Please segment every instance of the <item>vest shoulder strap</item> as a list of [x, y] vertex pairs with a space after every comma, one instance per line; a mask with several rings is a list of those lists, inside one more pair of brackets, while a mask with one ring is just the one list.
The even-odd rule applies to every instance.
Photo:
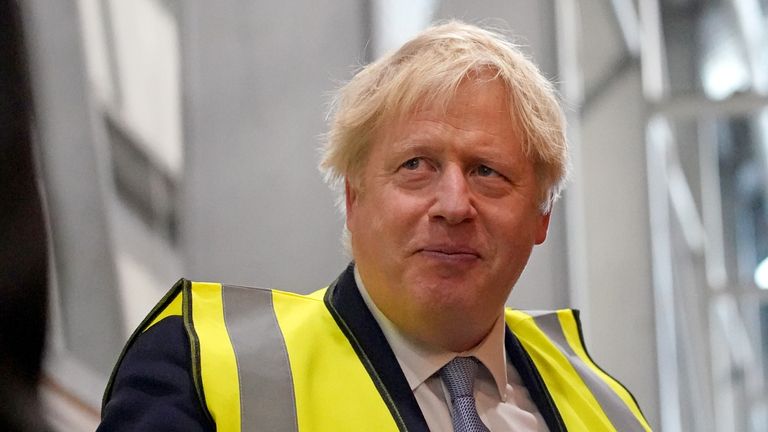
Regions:
[[182, 297], [181, 293], [185, 286], [192, 282], [184, 279], [179, 279], [154, 307], [134, 331], [129, 338], [119, 356], [109, 378], [102, 401], [102, 411], [111, 396], [115, 377], [125, 355], [128, 350], [139, 336], [145, 331], [167, 316], [182, 316]]
[[550, 393], [568, 430], [617, 431], [651, 431], [649, 426], [634, 398], [624, 386], [601, 369], [590, 357], [585, 346], [578, 311], [567, 309], [552, 311], [523, 311], [507, 309], [505, 315], [507, 325], [520, 341], [523, 347], [527, 351]]
[[218, 431], [281, 430], [305, 431], [341, 429], [394, 431], [398, 428], [378, 390], [346, 338], [327, 309], [323, 301], [324, 289], [305, 296], [281, 291], [197, 282], [181, 279], [155, 306], [130, 337], [113, 371], [104, 396], [103, 405], [109, 400], [115, 375], [126, 352], [140, 335], [168, 316], [181, 316], [189, 339], [193, 381], [202, 409], [216, 425]]

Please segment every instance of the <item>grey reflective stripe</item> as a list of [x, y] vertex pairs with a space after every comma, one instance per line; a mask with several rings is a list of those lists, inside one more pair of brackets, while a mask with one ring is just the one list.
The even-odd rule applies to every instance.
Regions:
[[272, 302], [272, 294], [270, 290], [229, 286], [223, 286], [222, 292], [225, 322], [235, 353], [240, 381], [241, 425], [241, 432], [264, 431], [298, 431], [292, 378], [283, 336], [276, 319]]
[[568, 343], [556, 313], [550, 313], [533, 317], [536, 324], [566, 356], [571, 364], [594, 396], [617, 431], [636, 431], [645, 432], [645, 429], [637, 418], [630, 410], [623, 401], [604, 380], [594, 373], [592, 369], [576, 354]]

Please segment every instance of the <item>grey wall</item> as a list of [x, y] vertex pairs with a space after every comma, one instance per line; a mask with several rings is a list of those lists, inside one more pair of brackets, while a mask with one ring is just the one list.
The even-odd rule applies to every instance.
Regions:
[[586, 337], [590, 352], [603, 367], [629, 387], [636, 397], [652, 425], [659, 425], [658, 392], [653, 305], [649, 216], [645, 156], [645, 105], [641, 102], [640, 74], [637, 66], [619, 78], [583, 118], [581, 179], [584, 184], [585, 215], [583, 228], [586, 240], [586, 310], [588, 314], [584, 317], [589, 329]]
[[188, 277], [204, 280], [220, 280], [232, 283], [274, 287], [300, 292], [310, 292], [332, 281], [346, 263], [340, 240], [342, 221], [334, 208], [334, 196], [323, 183], [316, 167], [321, 134], [325, 131], [325, 115], [329, 92], [351, 76], [354, 66], [362, 62], [367, 35], [364, 2], [340, 1], [261, 2], [226, 0], [212, 7], [208, 1], [184, 2], [182, 45], [186, 159], [183, 229]]
[[[115, 353], [119, 351], [123, 338], [121, 311], [116, 290], [116, 276], [105, 206], [105, 186], [99, 174], [97, 147], [92, 134], [92, 122], [76, 1], [70, 0], [52, 3], [35, 0], [23, 3], [28, 34], [28, 45], [36, 114], [35, 123], [36, 138], [40, 145], [40, 161], [46, 206], [49, 219], [53, 261], [53, 284], [56, 294], [51, 300], [61, 312], [61, 319], [51, 325], [59, 325], [64, 353], [52, 351], [49, 355], [71, 355], [91, 369], [105, 375], [111, 370]], [[62, 380], [71, 380], [75, 377], [60, 376]], [[112, 323], [106, 327], [100, 323]]]

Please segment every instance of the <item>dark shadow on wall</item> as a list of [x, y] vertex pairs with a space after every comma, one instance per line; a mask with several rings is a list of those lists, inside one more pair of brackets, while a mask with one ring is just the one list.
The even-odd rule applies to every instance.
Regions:
[[47, 250], [46, 231], [40, 195], [37, 185], [32, 138], [32, 112], [26, 56], [24, 48], [19, 3], [14, 0], [0, 0], [0, 117], [0, 431], [41, 431], [47, 429], [39, 408], [37, 388], [41, 372], [41, 361], [45, 335], [47, 302]]

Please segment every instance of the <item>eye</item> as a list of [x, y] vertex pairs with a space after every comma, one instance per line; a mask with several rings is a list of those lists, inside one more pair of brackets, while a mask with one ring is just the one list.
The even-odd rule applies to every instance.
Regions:
[[419, 168], [421, 164], [421, 158], [413, 158], [408, 160], [401, 165], [402, 168], [409, 170], [415, 170]]
[[433, 160], [423, 156], [413, 157], [402, 162], [393, 174], [393, 178], [397, 185], [405, 189], [414, 190], [420, 189], [427, 185], [434, 176], [435, 168]]
[[480, 165], [475, 170], [477, 175], [483, 177], [498, 176], [499, 174], [498, 172], [491, 168], [485, 165]]

